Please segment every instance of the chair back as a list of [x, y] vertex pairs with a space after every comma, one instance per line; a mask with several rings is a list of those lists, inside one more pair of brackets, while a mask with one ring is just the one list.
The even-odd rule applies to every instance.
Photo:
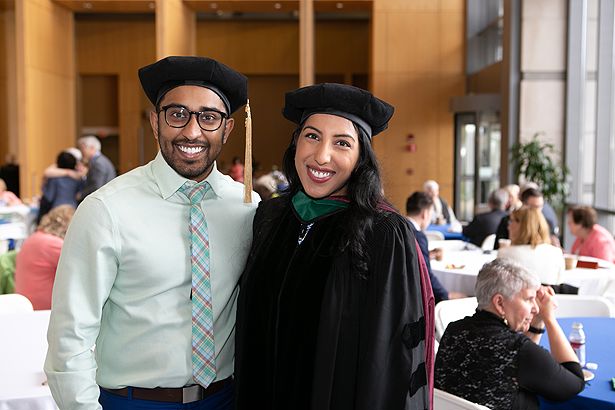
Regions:
[[495, 233], [487, 236], [483, 241], [481, 245], [481, 249], [485, 251], [486, 250], [493, 250], [495, 245], [496, 234]]
[[485, 406], [472, 402], [457, 396], [436, 388], [434, 388], [434, 410], [489, 410], [489, 408]]
[[470, 298], [465, 298], [446, 300], [439, 302], [435, 307], [435, 322], [436, 340], [440, 341], [441, 338], [445, 330], [449, 323], [459, 320], [467, 316], [472, 316], [475, 312], [478, 305], [476, 297], [468, 297]]
[[585, 295], [578, 295], [556, 294], [555, 297], [555, 301], [558, 307], [555, 311], [556, 318], [577, 317], [615, 317], [615, 308], [611, 302], [606, 298], [601, 296]]
[[4, 295], [0, 295], [0, 315], [7, 314], [25, 312], [31, 312], [34, 310], [31, 302], [25, 296], [18, 294], [8, 294]]
[[0, 255], [0, 294], [10, 294], [14, 292], [15, 278], [14, 279], [15, 271], [16, 259], [17, 251], [13, 250], [4, 253]]
[[424, 233], [428, 240], [428, 241], [439, 240], [445, 240], [444, 234], [442, 232], [431, 230], [425, 230]]

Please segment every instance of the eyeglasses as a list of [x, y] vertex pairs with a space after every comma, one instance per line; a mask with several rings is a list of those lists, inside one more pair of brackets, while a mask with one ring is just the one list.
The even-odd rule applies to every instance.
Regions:
[[205, 131], [215, 131], [219, 129], [222, 124], [223, 120], [227, 117], [226, 113], [215, 110], [210, 110], [198, 112], [190, 111], [186, 107], [179, 105], [168, 105], [161, 108], [159, 112], [165, 111], [165, 121], [170, 127], [177, 128], [183, 128], [190, 122], [192, 115], [196, 116], [199, 127]]

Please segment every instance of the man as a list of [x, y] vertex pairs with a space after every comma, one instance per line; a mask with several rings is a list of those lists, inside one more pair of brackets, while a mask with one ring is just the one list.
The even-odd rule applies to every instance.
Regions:
[[430, 223], [435, 224], [442, 225], [446, 224], [450, 225], [449, 231], [454, 232], [462, 232], [462, 225], [457, 219], [452, 209], [444, 199], [439, 196], [439, 184], [433, 180], [428, 180], [424, 183], [423, 190], [433, 200], [433, 211]]
[[157, 408], [232, 409], [235, 315], [238, 284], [251, 244], [251, 226], [256, 204], [243, 204], [243, 185], [217, 171], [216, 161], [234, 126], [231, 116], [247, 100], [247, 78], [213, 59], [198, 57], [168, 57], [139, 70], [142, 87], [155, 108], [150, 114], [150, 123], [161, 150], [152, 162], [122, 175], [87, 197], [79, 207], [65, 239], [56, 278], [48, 337], [49, 347], [45, 368], [53, 395], [60, 409], [100, 409], [99, 401], [105, 409]]
[[406, 214], [416, 238], [427, 267], [435, 299], [436, 305], [439, 301], [449, 299], [449, 293], [442, 285], [436, 276], [432, 272], [430, 261], [427, 237], [422, 231], [428, 227], [432, 219], [433, 200], [429, 195], [424, 192], [416, 191], [407, 199], [406, 208]]
[[101, 153], [101, 144], [97, 137], [91, 135], [78, 138], [77, 145], [82, 154], [83, 160], [87, 165], [88, 169], [85, 183], [79, 196], [81, 202], [86, 196], [95, 191], [116, 177], [115, 167], [107, 157]]
[[[557, 223], [557, 218], [552, 207], [544, 202], [543, 194], [536, 188], [532, 187], [526, 187], [521, 193], [520, 198], [523, 206], [540, 209], [542, 212], [549, 226], [551, 237], [551, 244], [560, 247], [560, 242], [558, 237], [559, 231], [559, 227]], [[507, 214], [501, 221], [496, 231], [495, 249], [499, 249], [499, 239], [509, 239], [508, 226], [510, 217]]]
[[490, 211], [476, 215], [473, 219], [463, 230], [463, 234], [474, 244], [480, 247], [487, 236], [495, 233], [502, 218], [507, 216], [505, 209], [509, 201], [509, 195], [506, 189], [500, 187], [500, 189], [492, 191], [488, 199], [488, 203]]

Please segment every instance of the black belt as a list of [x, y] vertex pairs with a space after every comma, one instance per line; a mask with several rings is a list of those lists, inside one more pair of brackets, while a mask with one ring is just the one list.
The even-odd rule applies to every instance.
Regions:
[[163, 388], [159, 387], [155, 388], [126, 387], [121, 389], [111, 389], [100, 387], [104, 390], [112, 394], [124, 397], [128, 397], [132, 391], [132, 399], [167, 402], [182, 403], [190, 403], [204, 399], [218, 392], [231, 383], [233, 379], [231, 376], [226, 379], [211, 383], [206, 389], [199, 385], [188, 386], [181, 388]]

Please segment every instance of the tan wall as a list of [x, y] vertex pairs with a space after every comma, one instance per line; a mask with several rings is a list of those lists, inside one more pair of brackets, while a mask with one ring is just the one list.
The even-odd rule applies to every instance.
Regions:
[[472, 75], [468, 76], [467, 85], [467, 94], [475, 93], [478, 94], [484, 93], [490, 94], [501, 94], [502, 70], [502, 63], [498, 62], [487, 67]]
[[17, 160], [17, 124], [13, 121], [9, 121], [10, 118], [14, 119], [16, 116], [16, 82], [15, 60], [16, 56], [15, 37], [15, 17], [14, 2], [9, 2], [6, 7], [0, 10], [0, 107], [4, 107], [0, 111], [0, 164], [4, 164], [10, 155], [15, 160]]
[[[118, 97], [117, 111], [119, 131], [119, 172], [125, 172], [152, 159], [156, 149], [145, 113], [151, 107], [141, 88], [137, 73], [139, 68], [155, 61], [156, 51], [155, 20], [145, 20], [128, 17], [124, 19], [99, 21], [79, 20], [75, 23], [77, 59], [77, 70], [80, 75], [117, 75]], [[83, 106], [96, 104], [96, 101], [80, 101]]]
[[157, 56], [158, 59], [171, 55], [192, 55], [195, 51], [195, 36], [196, 20], [195, 13], [181, 0], [157, 0], [156, 5], [157, 10], [156, 16]]
[[[397, 109], [388, 130], [374, 140], [375, 149], [382, 165], [386, 194], [399, 210], [405, 210], [405, 201], [411, 192], [421, 189], [425, 179], [436, 179], [440, 184], [441, 195], [452, 204], [454, 183], [454, 138], [453, 115], [448, 110], [450, 97], [465, 95], [464, 54], [464, 0], [443, 0], [438, 2], [430, 0], [374, 0], [372, 43], [372, 89], [376, 95], [394, 105]], [[407, 134], [414, 134], [418, 151], [412, 153], [405, 150]]]
[[[267, 170], [273, 165], [280, 165], [283, 153], [287, 146], [294, 125], [283, 118], [281, 112], [284, 102], [284, 93], [298, 87], [299, 81], [299, 27], [297, 21], [252, 21], [230, 22], [198, 21], [197, 26], [197, 54], [213, 57], [249, 76], [249, 96], [251, 103], [253, 123], [253, 158]], [[343, 81], [351, 84], [353, 75], [364, 78], [369, 68], [368, 61], [369, 25], [367, 21], [323, 21], [315, 24], [315, 60], [317, 81]], [[227, 167], [234, 156], [243, 157], [245, 128], [244, 123], [245, 114], [242, 110], [233, 115], [236, 119], [235, 128], [220, 158], [220, 168]]]
[[17, 56], [16, 60], [17, 94], [18, 145], [20, 169], [21, 196], [27, 198], [39, 194], [43, 170], [54, 161], [58, 152], [73, 144], [76, 125], [75, 107], [74, 50], [73, 44], [74, 29], [72, 13], [66, 9], [48, 0], [24, 0], [16, 2], [16, 38]]

